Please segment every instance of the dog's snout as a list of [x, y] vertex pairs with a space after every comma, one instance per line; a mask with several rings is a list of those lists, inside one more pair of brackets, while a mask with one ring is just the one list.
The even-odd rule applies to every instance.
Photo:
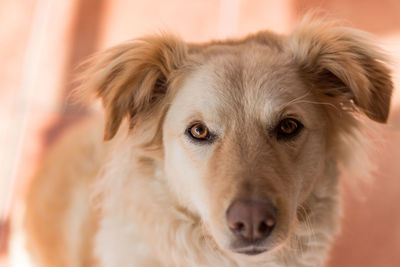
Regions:
[[226, 215], [227, 223], [230, 230], [237, 236], [239, 236], [247, 241], [254, 242], [267, 238], [273, 229], [276, 223], [276, 209], [270, 201], [268, 199], [264, 200], [237, 200], [232, 203], [228, 209]]

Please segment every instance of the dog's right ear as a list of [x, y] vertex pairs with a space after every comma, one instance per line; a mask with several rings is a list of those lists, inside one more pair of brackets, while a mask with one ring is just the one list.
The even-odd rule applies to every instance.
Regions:
[[96, 55], [87, 61], [89, 66], [81, 76], [81, 85], [79, 89], [84, 94], [94, 94], [102, 100], [106, 115], [106, 122], [104, 136], [105, 141], [113, 138], [119, 128], [122, 121], [126, 116], [129, 119], [131, 128], [140, 118], [144, 118], [150, 114], [153, 108], [161, 102], [166, 93], [169, 83], [175, 72], [181, 68], [185, 61], [187, 50], [185, 43], [177, 38], [170, 36], [154, 36], [132, 41], [112, 48]]

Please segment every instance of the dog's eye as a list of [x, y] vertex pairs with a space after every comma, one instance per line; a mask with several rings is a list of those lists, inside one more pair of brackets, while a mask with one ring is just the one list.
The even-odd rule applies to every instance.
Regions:
[[188, 128], [188, 132], [190, 136], [194, 139], [199, 141], [203, 141], [210, 140], [211, 136], [207, 126], [200, 122], [197, 122]]
[[281, 120], [278, 125], [276, 130], [277, 132], [277, 138], [278, 140], [282, 140], [289, 139], [294, 137], [302, 130], [303, 126], [303, 124], [297, 120], [292, 118], [286, 118], [282, 120]]

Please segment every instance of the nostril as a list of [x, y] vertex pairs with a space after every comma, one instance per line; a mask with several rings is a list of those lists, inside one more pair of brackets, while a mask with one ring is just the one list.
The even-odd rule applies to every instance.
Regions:
[[244, 231], [245, 229], [245, 224], [241, 222], [238, 222], [234, 223], [232, 227], [230, 227], [232, 231], [232, 232], [236, 233], [240, 233]]
[[270, 219], [265, 220], [261, 221], [259, 225], [257, 230], [260, 235], [263, 236], [267, 235], [272, 229], [275, 224], [274, 220]]
[[245, 227], [244, 223], [239, 222], [235, 224], [235, 230], [240, 231], [244, 229]]
[[258, 231], [262, 234], [266, 233], [267, 232], [269, 228], [266, 222], [262, 221], [259, 226], [258, 229]]

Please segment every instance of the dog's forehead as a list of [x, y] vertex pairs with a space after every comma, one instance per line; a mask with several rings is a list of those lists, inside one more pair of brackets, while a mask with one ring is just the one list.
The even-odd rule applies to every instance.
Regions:
[[204, 60], [191, 74], [186, 81], [184, 91], [186, 91], [186, 101], [189, 101], [191, 106], [199, 109], [205, 112], [231, 115], [238, 115], [239, 113], [262, 114], [271, 115], [286, 103], [304, 93], [299, 84], [296, 72], [292, 65], [288, 63], [288, 56], [282, 53], [260, 46], [252, 47], [240, 47], [231, 48], [226, 51], [222, 50], [219, 53], [215, 52]]

